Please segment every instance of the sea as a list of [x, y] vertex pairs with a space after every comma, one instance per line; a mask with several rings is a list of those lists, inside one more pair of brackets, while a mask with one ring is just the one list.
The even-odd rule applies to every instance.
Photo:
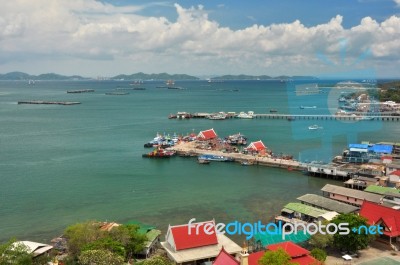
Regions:
[[[146, 159], [141, 155], [151, 151], [142, 145], [153, 139], [157, 133], [186, 135], [213, 128], [221, 138], [237, 133], [245, 134], [251, 142], [261, 140], [277, 156], [288, 154], [303, 162], [325, 162], [342, 153], [349, 143], [362, 142], [399, 141], [400, 123], [391, 121], [344, 121], [305, 119], [290, 121], [286, 119], [237, 119], [219, 120], [197, 119], [168, 119], [169, 115], [179, 111], [194, 112], [231, 112], [280, 113], [308, 115], [334, 113], [337, 109], [338, 97], [351, 91], [336, 88], [334, 84], [339, 81], [303, 80], [298, 82], [278, 80], [229, 81], [221, 82], [193, 81], [176, 81], [174, 85], [182, 89], [166, 89], [161, 81], [146, 81], [139, 85], [146, 90], [126, 90], [127, 95], [106, 95], [106, 93], [134, 87], [127, 81], [37, 81], [33, 84], [23, 81], [0, 81], [0, 242], [12, 238], [45, 242], [62, 234], [66, 226], [89, 220], [125, 223], [133, 220], [156, 226], [164, 232], [172, 225], [183, 224], [194, 218], [198, 221], [214, 220], [218, 222], [238, 221], [243, 222], [272, 221], [284, 205], [307, 193], [321, 194], [320, 190], [326, 183], [343, 184], [338, 181], [308, 176], [302, 172], [259, 166], [242, 166], [236, 163], [212, 163], [208, 165], [198, 164], [194, 158]], [[23, 100], [78, 101], [80, 105], [25, 105], [16, 103]], [[95, 89], [93, 93], [69, 94], [66, 90]], [[319, 125], [319, 130], [308, 130], [310, 125]]]

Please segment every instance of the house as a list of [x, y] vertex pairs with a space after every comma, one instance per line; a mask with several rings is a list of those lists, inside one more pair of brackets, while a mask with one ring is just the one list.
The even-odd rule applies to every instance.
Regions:
[[17, 241], [12, 244], [12, 248], [14, 248], [20, 246], [24, 247], [28, 253], [32, 255], [33, 257], [34, 258], [49, 252], [53, 249], [53, 246], [45, 244], [29, 241]]
[[220, 252], [212, 264], [213, 265], [240, 265], [240, 261], [236, 259], [231, 255], [223, 248], [222, 248]]
[[359, 210], [358, 207], [354, 206], [334, 200], [319, 195], [313, 194], [306, 194], [297, 198], [302, 204], [308, 205], [316, 208], [320, 208], [328, 211], [332, 211], [340, 213], [350, 213], [355, 212]]
[[359, 214], [367, 219], [369, 225], [381, 225], [384, 229], [384, 235], [381, 236], [381, 240], [382, 239], [389, 241], [389, 245], [390, 243], [399, 241], [400, 231], [400, 211], [386, 206], [367, 201], [365, 201], [362, 205], [361, 209]]
[[200, 131], [201, 132], [197, 135], [197, 139], [202, 141], [209, 140], [217, 138], [217, 135], [215, 131], [213, 130], [215, 129], [208, 129], [210, 130]]
[[352, 205], [360, 207], [365, 200], [377, 203], [380, 203], [383, 196], [381, 195], [352, 189], [334, 185], [327, 184], [321, 189], [323, 196], [328, 198], [346, 203]]
[[253, 142], [252, 141], [246, 149], [249, 151], [256, 152], [265, 152], [266, 148], [266, 147], [260, 139], [259, 141]]
[[259, 265], [258, 261], [263, 257], [266, 252], [269, 251], [276, 251], [279, 249], [283, 249], [291, 258], [290, 263], [296, 263], [300, 265], [316, 265], [321, 264], [315, 258], [311, 256], [309, 251], [301, 247], [300, 246], [289, 241], [285, 242], [274, 244], [267, 246], [267, 251], [264, 251], [261, 251], [253, 253], [248, 256], [248, 265]]
[[177, 264], [182, 265], [197, 265], [212, 260], [219, 255], [222, 246], [226, 252], [237, 257], [242, 248], [223, 234], [217, 234], [215, 228], [215, 221], [208, 221], [206, 222], [201, 222], [189, 224], [169, 226], [166, 236], [166, 240], [160, 244], [165, 249], [169, 258]]
[[145, 235], [147, 239], [144, 246], [142, 252], [138, 254], [144, 256], [147, 258], [156, 251], [159, 246], [160, 240], [161, 231], [159, 230], [154, 226], [149, 225], [145, 224], [135, 221], [131, 221], [125, 224], [130, 225], [135, 225], [139, 226], [138, 233], [142, 235]]
[[[307, 222], [312, 222], [317, 221], [326, 216], [327, 213], [332, 213], [327, 215], [330, 217], [326, 217], [330, 220], [329, 221], [334, 217], [331, 216], [335, 216], [338, 214], [336, 212], [332, 212], [322, 209], [313, 207], [305, 204], [299, 203], [287, 203], [282, 210], [282, 216], [291, 219], [293, 219], [293, 221], [297, 221], [296, 219]], [[277, 217], [276, 220], [280, 220]]]
[[388, 175], [387, 173], [388, 179], [388, 186], [395, 187], [400, 187], [400, 170], [398, 169], [394, 171], [391, 171]]

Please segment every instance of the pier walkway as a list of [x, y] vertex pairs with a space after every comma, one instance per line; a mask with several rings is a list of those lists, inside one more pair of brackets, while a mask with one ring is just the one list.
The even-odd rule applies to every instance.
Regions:
[[273, 167], [281, 168], [285, 168], [289, 170], [299, 170], [301, 171], [306, 169], [303, 164], [295, 160], [290, 160], [277, 158], [273, 158], [260, 156], [255, 156], [247, 154], [237, 153], [227, 153], [220, 151], [211, 150], [207, 150], [195, 148], [195, 142], [190, 142], [188, 143], [181, 143], [174, 146], [169, 149], [175, 150], [179, 154], [183, 154], [188, 153], [196, 155], [200, 155], [209, 154], [228, 157], [233, 159], [237, 162], [250, 162], [254, 165], [259, 165]]

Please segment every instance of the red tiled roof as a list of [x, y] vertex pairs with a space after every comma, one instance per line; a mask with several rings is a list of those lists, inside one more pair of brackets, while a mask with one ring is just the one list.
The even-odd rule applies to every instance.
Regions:
[[248, 260], [248, 265], [259, 265], [258, 261], [265, 253], [265, 251], [258, 251], [260, 252], [256, 252], [249, 255]]
[[396, 170], [396, 171], [390, 173], [389, 175], [393, 175], [400, 176], [400, 170]]
[[216, 131], [215, 133], [214, 129], [210, 129], [208, 130], [202, 131], [199, 133], [197, 137], [200, 139], [207, 140], [216, 138], [217, 136]]
[[265, 150], [266, 148], [262, 141], [261, 140], [256, 142], [251, 142], [249, 146], [248, 145], [247, 149], [250, 149], [258, 151]]
[[[214, 221], [209, 222], [195, 223], [191, 224], [191, 234], [189, 234], [188, 225], [176, 226], [170, 228], [173, 238], [175, 244], [176, 250], [181, 250], [212, 245], [218, 244], [218, 240], [216, 234]], [[208, 229], [209, 231], [213, 231], [213, 233], [209, 235], [205, 233], [204, 225], [211, 224], [213, 229]], [[197, 234], [196, 230], [197, 226], [200, 226]]]
[[285, 242], [269, 245], [267, 247], [268, 250], [270, 250], [274, 251], [279, 249], [280, 248], [281, 248], [286, 252], [289, 254], [292, 259], [298, 257], [299, 257], [310, 254], [309, 253], [309, 251], [295, 244], [290, 241], [286, 241], [288, 242]]
[[320, 262], [313, 257], [309, 255], [306, 255], [301, 257], [295, 258], [294, 258], [289, 262], [294, 263], [296, 263], [300, 265], [317, 265], [321, 264]]
[[237, 260], [227, 252], [226, 252], [224, 248], [223, 247], [213, 263], [211, 264], [216, 265], [238, 265], [241, 263]]
[[368, 224], [373, 225], [380, 224], [378, 223], [383, 222], [388, 229], [385, 229], [384, 234], [391, 237], [400, 236], [400, 211], [378, 204], [367, 201], [364, 201], [361, 207], [359, 214], [364, 217], [368, 219]]

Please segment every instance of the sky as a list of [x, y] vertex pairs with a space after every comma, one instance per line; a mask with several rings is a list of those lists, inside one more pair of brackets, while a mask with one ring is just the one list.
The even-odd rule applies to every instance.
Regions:
[[270, 75], [318, 75], [322, 74], [372, 72], [377, 78], [390, 77], [400, 77], [400, 0], [248, 0], [206, 0], [202, 1], [188, 0], [169, 1], [121, 0], [14, 0], [2, 2], [0, 12], [0, 74], [18, 70], [31, 74], [54, 73], [92, 77], [102, 76], [107, 77], [119, 74], [146, 73], [179, 73], [200, 76], [208, 76], [229, 74]]

